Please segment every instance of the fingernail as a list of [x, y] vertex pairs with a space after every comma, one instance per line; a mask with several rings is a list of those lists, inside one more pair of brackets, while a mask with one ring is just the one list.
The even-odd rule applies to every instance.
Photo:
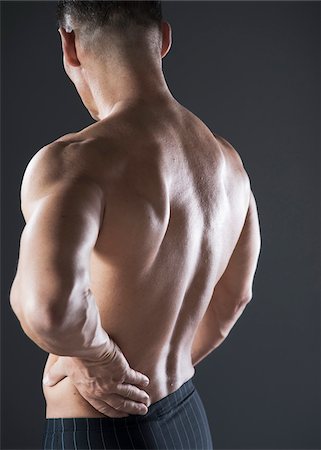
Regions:
[[148, 411], [148, 407], [147, 409], [146, 405], [142, 405], [140, 408], [140, 412], [143, 414], [146, 414]]
[[146, 386], [149, 384], [149, 379], [145, 379], [143, 384]]
[[46, 375], [43, 379], [42, 381], [44, 385], [45, 383], [45, 385], [49, 383], [49, 377]]

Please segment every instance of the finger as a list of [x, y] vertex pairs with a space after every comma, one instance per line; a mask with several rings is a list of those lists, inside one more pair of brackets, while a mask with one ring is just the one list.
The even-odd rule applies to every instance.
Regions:
[[115, 409], [103, 401], [91, 398], [87, 398], [86, 400], [98, 411], [107, 416], [112, 418], [117, 417], [115, 418], [127, 417], [129, 414], [119, 411]]
[[125, 378], [124, 382], [137, 385], [141, 385], [146, 387], [149, 383], [149, 378], [145, 375], [131, 368], [129, 368]]
[[54, 363], [49, 370], [45, 375], [43, 379], [43, 384], [47, 386], [53, 386], [66, 377], [67, 375], [63, 366], [63, 361], [59, 357], [57, 361], [57, 362]]
[[150, 399], [148, 393], [131, 384], [121, 383], [123, 384], [118, 384], [116, 387], [117, 391], [116, 393], [123, 397], [139, 402], [145, 403], [147, 407], [148, 406], [150, 405]]
[[144, 415], [148, 412], [148, 408], [147, 407], [144, 403], [132, 401], [132, 400], [125, 398], [117, 394], [112, 394], [108, 395], [108, 400], [105, 401], [111, 406], [118, 411], [126, 412], [130, 414], [137, 414]]

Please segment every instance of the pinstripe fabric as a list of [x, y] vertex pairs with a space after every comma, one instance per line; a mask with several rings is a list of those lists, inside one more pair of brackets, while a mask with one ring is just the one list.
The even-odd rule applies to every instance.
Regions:
[[213, 443], [205, 408], [191, 378], [175, 391], [151, 405], [146, 415], [131, 415], [121, 418], [100, 417], [96, 418], [47, 418], [44, 425], [42, 446], [43, 450], [76, 450], [85, 449], [89, 450], [153, 449], [171, 450], [178, 449], [184, 450], [191, 449], [213, 449]]

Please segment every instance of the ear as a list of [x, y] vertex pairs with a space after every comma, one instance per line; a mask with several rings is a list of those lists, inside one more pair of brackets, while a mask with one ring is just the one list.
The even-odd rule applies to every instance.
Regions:
[[169, 51], [171, 47], [172, 39], [172, 35], [171, 28], [170, 24], [166, 21], [162, 21], [161, 25], [162, 31], [162, 43], [161, 56], [162, 58], [166, 56]]
[[61, 37], [62, 47], [65, 59], [68, 65], [75, 67], [80, 66], [81, 64], [78, 58], [75, 43], [75, 34], [73, 30], [71, 32], [67, 32], [64, 28], [60, 27], [58, 31]]

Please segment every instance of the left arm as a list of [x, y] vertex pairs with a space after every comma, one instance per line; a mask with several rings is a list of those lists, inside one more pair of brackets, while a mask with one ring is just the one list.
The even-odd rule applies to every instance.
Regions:
[[56, 171], [52, 164], [59, 159], [59, 149], [52, 145], [41, 150], [27, 167], [22, 184], [22, 207], [25, 212], [26, 224], [21, 235], [19, 257], [17, 272], [10, 294], [10, 302], [13, 310], [17, 316], [25, 333], [38, 345], [46, 351], [59, 355], [77, 356], [89, 359], [101, 355], [110, 345], [110, 338], [101, 325], [99, 311], [89, 287], [89, 267], [90, 255], [98, 236], [104, 208], [104, 194], [96, 182], [84, 174], [72, 174], [64, 175], [64, 171]]

